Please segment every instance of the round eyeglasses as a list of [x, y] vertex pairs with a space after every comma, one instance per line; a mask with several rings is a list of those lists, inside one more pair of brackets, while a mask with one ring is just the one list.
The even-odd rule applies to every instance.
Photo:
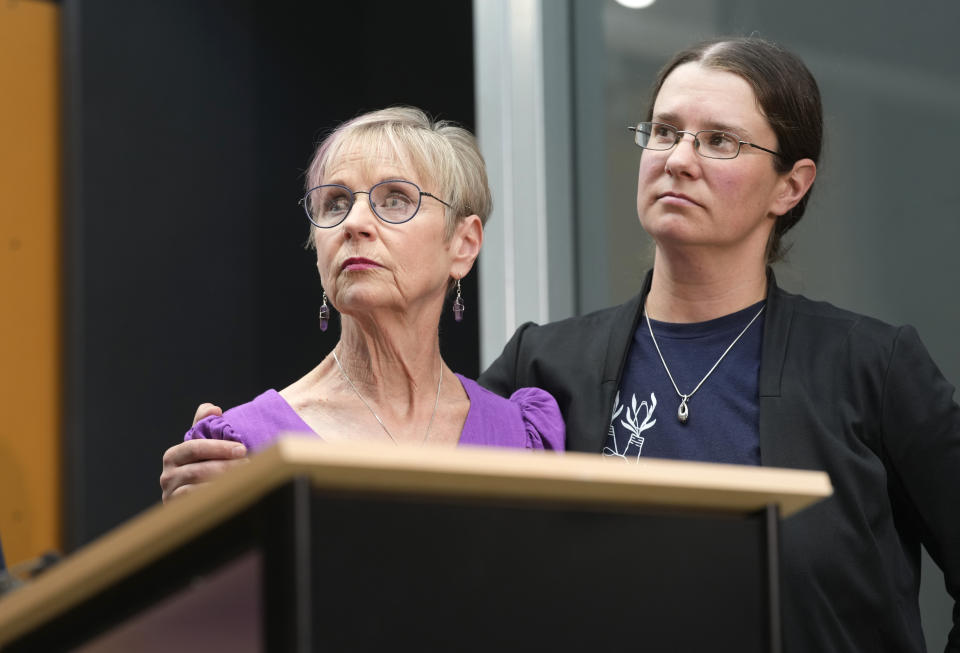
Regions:
[[340, 184], [327, 184], [311, 188], [300, 201], [310, 222], [318, 228], [329, 228], [336, 227], [344, 221], [355, 204], [357, 194], [367, 193], [371, 210], [380, 220], [392, 224], [399, 224], [409, 221], [417, 214], [424, 196], [434, 198], [448, 208], [452, 208], [450, 204], [430, 193], [422, 191], [414, 182], [397, 179], [390, 179], [378, 183], [371, 187], [369, 191], [354, 191]]
[[657, 151], [669, 150], [679, 143], [685, 134], [693, 135], [695, 151], [703, 157], [717, 159], [732, 159], [738, 156], [743, 145], [762, 150], [776, 156], [782, 156], [779, 152], [742, 140], [736, 134], [718, 130], [685, 131], [664, 123], [642, 122], [627, 128], [635, 133], [634, 143], [642, 148]]

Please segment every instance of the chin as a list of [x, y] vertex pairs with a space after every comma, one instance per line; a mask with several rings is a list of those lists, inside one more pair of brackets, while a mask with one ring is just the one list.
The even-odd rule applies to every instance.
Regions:
[[368, 287], [343, 288], [338, 295], [337, 307], [340, 312], [359, 315], [366, 314], [387, 308], [396, 308], [396, 295], [386, 292], [381, 288]]
[[645, 232], [655, 239], [661, 236], [666, 237], [682, 237], [684, 234], [691, 235], [692, 220], [688, 216], [674, 212], [666, 213], [658, 212], [648, 212], [645, 216], [640, 218], [640, 223]]
[[669, 224], [661, 222], [648, 228], [644, 227], [647, 233], [656, 244], [658, 248], [669, 247], [667, 248], [698, 246], [710, 244], [709, 239], [700, 231], [694, 228], [689, 222], [683, 223], [673, 221]]
[[342, 312], [363, 312], [373, 310], [384, 305], [382, 298], [374, 297], [367, 293], [342, 293], [338, 298], [338, 309]]

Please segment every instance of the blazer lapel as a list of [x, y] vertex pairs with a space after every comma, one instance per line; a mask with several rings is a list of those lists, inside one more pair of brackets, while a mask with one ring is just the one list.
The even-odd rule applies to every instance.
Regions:
[[768, 287], [766, 303], [759, 383], [759, 397], [779, 397], [781, 393], [781, 380], [790, 329], [793, 317], [793, 306], [791, 302], [784, 301], [783, 292], [777, 285], [773, 271], [768, 268]]
[[646, 276], [640, 293], [630, 300], [617, 308], [608, 336], [607, 350], [604, 363], [604, 369], [601, 392], [602, 405], [592, 407], [590, 414], [598, 416], [596, 424], [590, 431], [593, 440], [590, 444], [588, 450], [600, 452], [606, 441], [615, 394], [619, 389], [625, 364], [632, 344], [633, 337], [641, 317], [645, 298], [649, 291], [652, 279], [652, 269]]
[[782, 391], [782, 379], [791, 327], [794, 316], [794, 305], [777, 285], [772, 271], [768, 270], [767, 314], [765, 318], [759, 380], [759, 433], [761, 464], [767, 466], [794, 467], [795, 461], [790, 454], [794, 446], [802, 446], [800, 442], [790, 439], [791, 426], [784, 422], [784, 413]]

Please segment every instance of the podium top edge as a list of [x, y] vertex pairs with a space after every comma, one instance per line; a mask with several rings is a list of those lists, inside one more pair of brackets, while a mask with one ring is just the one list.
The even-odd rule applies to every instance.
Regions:
[[298, 436], [286, 437], [208, 485], [164, 505], [155, 505], [73, 554], [34, 581], [0, 599], [0, 647], [128, 576], [248, 507], [273, 489], [297, 477], [308, 477], [315, 488], [360, 494], [488, 500], [584, 509], [648, 508], [747, 515], [774, 503], [784, 518], [832, 494], [830, 479], [825, 472], [803, 470], [651, 459], [630, 463], [593, 454], [466, 447], [410, 447], [361, 443], [333, 444]]
[[302, 437], [286, 437], [260, 456], [273, 458], [270, 464], [287, 470], [289, 477], [306, 474], [315, 486], [353, 489], [400, 490], [427, 494], [466, 493], [472, 496], [567, 501], [578, 498], [577, 503], [703, 508], [738, 513], [748, 513], [776, 503], [784, 517], [832, 494], [832, 486], [826, 472], [818, 471], [657, 459], [643, 459], [628, 463], [622, 459], [582, 453], [500, 449], [481, 447], [440, 448], [351, 443], [333, 445]]

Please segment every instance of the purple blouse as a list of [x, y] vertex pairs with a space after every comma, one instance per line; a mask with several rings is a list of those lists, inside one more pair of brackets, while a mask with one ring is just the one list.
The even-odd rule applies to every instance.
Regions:
[[[518, 448], [564, 450], [565, 426], [556, 401], [549, 393], [538, 388], [521, 388], [505, 399], [480, 386], [474, 381], [456, 374], [471, 402], [458, 445], [488, 446]], [[268, 446], [281, 434], [285, 432], [302, 434], [309, 437], [320, 437], [300, 417], [279, 393], [270, 389], [249, 402], [230, 409], [221, 416], [211, 416], [202, 420], [187, 432], [184, 439], [220, 439], [241, 442], [251, 454]]]

